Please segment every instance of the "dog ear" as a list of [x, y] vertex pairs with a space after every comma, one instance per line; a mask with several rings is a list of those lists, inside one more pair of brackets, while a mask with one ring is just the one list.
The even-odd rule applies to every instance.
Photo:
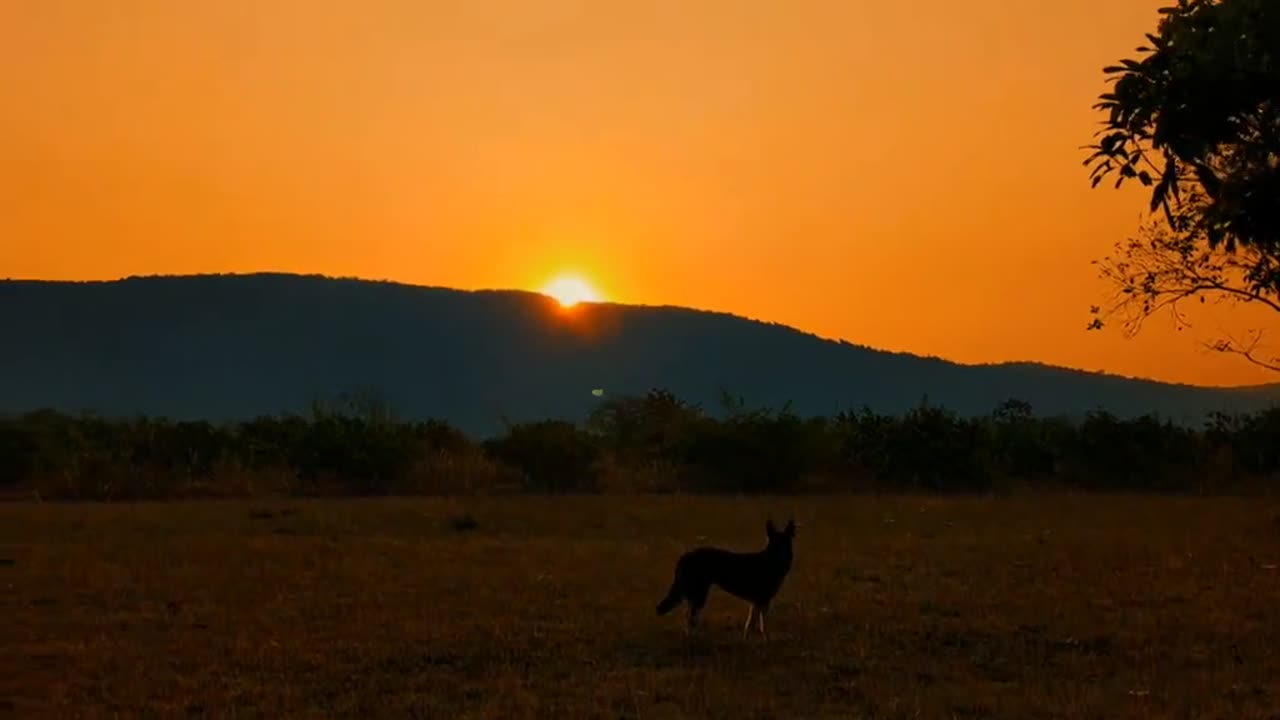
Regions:
[[767, 518], [766, 523], [766, 530], [767, 536], [771, 538], [778, 534], [778, 533], [771, 518]]
[[784, 530], [784, 534], [790, 537], [794, 537], [796, 530], [796, 526], [792, 517], [788, 522]]

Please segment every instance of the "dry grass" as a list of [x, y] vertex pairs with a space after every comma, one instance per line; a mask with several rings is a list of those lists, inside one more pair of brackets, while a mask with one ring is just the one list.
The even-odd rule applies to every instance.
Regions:
[[[643, 497], [221, 502], [139, 505], [0, 505], [0, 713], [25, 717], [415, 717], [428, 718], [1079, 717], [1276, 717], [1280, 710], [1280, 576], [1280, 508], [1257, 501], [1057, 496], [998, 500], [903, 498], [712, 499]], [[746, 549], [763, 544], [763, 514], [793, 512], [800, 523], [796, 565], [770, 616], [768, 644], [739, 637], [744, 604], [716, 590], [711, 597], [704, 636], [687, 645], [679, 617], [653, 615], [680, 550], [705, 542]]]

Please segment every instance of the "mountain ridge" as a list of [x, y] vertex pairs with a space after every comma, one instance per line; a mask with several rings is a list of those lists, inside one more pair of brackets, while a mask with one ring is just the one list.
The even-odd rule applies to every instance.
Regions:
[[306, 410], [312, 402], [363, 389], [379, 393], [404, 417], [444, 419], [475, 435], [497, 433], [503, 422], [555, 418], [581, 420], [599, 400], [591, 390], [631, 394], [661, 386], [714, 412], [722, 388], [753, 406], [779, 407], [788, 402], [800, 415], [824, 415], [864, 407], [897, 414], [925, 399], [964, 415], [985, 414], [1010, 396], [1028, 400], [1039, 415], [1078, 415], [1101, 407], [1121, 417], [1153, 413], [1181, 422], [1200, 423], [1208, 412], [1248, 412], [1280, 402], [1280, 384], [1219, 388], [1172, 383], [1025, 361], [973, 364], [866, 346], [732, 313], [664, 305], [590, 303], [564, 311], [551, 299], [531, 291], [492, 289], [464, 290], [383, 280], [263, 272], [242, 274], [153, 275], [94, 281], [0, 280], [0, 323], [13, 348], [0, 355], [0, 412], [20, 412], [42, 407], [116, 415], [137, 413], [220, 420]]

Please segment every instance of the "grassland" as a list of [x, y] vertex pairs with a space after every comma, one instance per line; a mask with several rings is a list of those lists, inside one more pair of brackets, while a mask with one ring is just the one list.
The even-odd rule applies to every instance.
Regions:
[[[1005, 499], [610, 497], [332, 500], [69, 505], [20, 503], [0, 504], [0, 713], [21, 717], [815, 718], [1280, 717], [1280, 575], [1280, 506], [1269, 501], [1056, 495]], [[678, 617], [653, 614], [680, 550], [703, 542], [750, 550], [762, 546], [765, 513], [800, 522], [796, 564], [769, 618], [770, 640], [740, 637], [743, 603], [713, 591], [702, 635], [687, 642]]]

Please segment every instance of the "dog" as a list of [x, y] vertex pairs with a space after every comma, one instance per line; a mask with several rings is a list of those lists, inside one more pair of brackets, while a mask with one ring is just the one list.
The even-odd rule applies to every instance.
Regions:
[[743, 632], [744, 639], [749, 635], [753, 619], [757, 622], [760, 633], [766, 642], [765, 617], [770, 604], [791, 568], [793, 557], [793, 543], [796, 527], [792, 518], [780, 533], [769, 518], [766, 522], [767, 545], [763, 550], [752, 553], [740, 553], [712, 547], [702, 547], [686, 552], [677, 560], [673, 581], [666, 597], [658, 603], [656, 609], [659, 616], [667, 614], [685, 600], [689, 605], [687, 632], [692, 633], [696, 627], [711, 586], [715, 585], [750, 604]]

